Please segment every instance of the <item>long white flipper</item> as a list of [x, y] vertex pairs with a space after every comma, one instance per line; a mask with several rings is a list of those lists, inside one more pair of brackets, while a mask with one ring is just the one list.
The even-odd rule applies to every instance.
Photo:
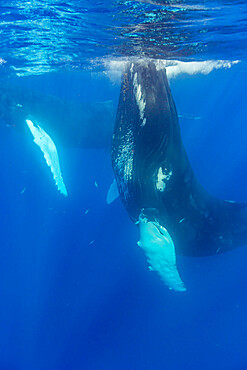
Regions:
[[179, 275], [176, 264], [176, 256], [175, 251], [174, 244], [167, 230], [156, 222], [150, 221], [145, 217], [141, 214], [139, 218], [140, 236], [140, 240], [138, 244], [144, 251], [147, 257], [148, 261], [150, 265], [150, 269], [157, 272], [161, 278], [164, 283], [171, 289], [178, 291], [186, 291], [186, 288]]
[[34, 125], [31, 120], [25, 120], [34, 138], [34, 141], [39, 147], [43, 153], [47, 164], [50, 168], [57, 187], [60, 192], [65, 196], [68, 196], [68, 194], [62, 177], [57, 150], [55, 145], [53, 141], [47, 133], [38, 125]]
[[109, 191], [108, 189], [107, 197], [106, 201], [108, 205], [112, 203], [113, 201], [119, 197], [119, 191], [118, 191], [116, 179], [115, 178], [110, 186]]

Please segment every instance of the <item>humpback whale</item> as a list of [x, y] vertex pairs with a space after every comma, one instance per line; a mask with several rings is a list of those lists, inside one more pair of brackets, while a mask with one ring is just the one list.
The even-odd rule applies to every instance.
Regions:
[[156, 64], [151, 61], [142, 61], [128, 64], [123, 74], [118, 108], [112, 141], [111, 154], [112, 165], [121, 199], [131, 219], [139, 225], [140, 233], [139, 245], [145, 252], [151, 269], [157, 272], [168, 287], [177, 291], [187, 290], [179, 274], [176, 264], [176, 255], [193, 256], [202, 256], [213, 255], [224, 252], [247, 243], [247, 203], [220, 200], [209, 194], [198, 182], [191, 167], [182, 141], [177, 113], [168, 82], [165, 70], [159, 70]]
[[95, 148], [101, 148], [110, 147], [116, 109], [113, 101], [75, 102], [68, 99], [66, 100], [50, 94], [45, 94], [29, 88], [25, 88], [12, 84], [1, 83], [0, 90], [0, 125], [7, 125], [17, 130], [26, 134], [26, 119], [30, 120], [39, 124], [50, 135], [55, 138], [57, 143], [63, 146], [70, 147]]

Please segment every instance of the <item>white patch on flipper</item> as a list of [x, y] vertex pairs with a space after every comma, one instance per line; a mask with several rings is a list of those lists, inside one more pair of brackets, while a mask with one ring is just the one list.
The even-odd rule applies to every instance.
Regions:
[[171, 237], [166, 229], [162, 226], [155, 222], [148, 221], [143, 215], [139, 215], [140, 240], [138, 244], [144, 251], [146, 255], [152, 271], [156, 271], [159, 275], [164, 283], [171, 289], [178, 291], [186, 291], [186, 287], [181, 279], [177, 269], [176, 262], [176, 257], [174, 244]]
[[37, 125], [35, 127], [31, 120], [25, 120], [34, 138], [34, 141], [39, 147], [43, 153], [47, 164], [50, 168], [57, 187], [60, 192], [65, 196], [69, 196], [68, 195], [62, 176], [60, 168], [59, 159], [56, 147], [53, 141], [50, 137], [41, 127]]
[[170, 178], [172, 175], [172, 171], [168, 171], [166, 168], [163, 173], [162, 167], [161, 166], [158, 171], [156, 185], [157, 190], [163, 192], [166, 186], [166, 182], [170, 180]]
[[[136, 99], [137, 104], [139, 109], [140, 114], [140, 118], [142, 121], [142, 126], [145, 126], [146, 122], [146, 118], [144, 116], [146, 104], [146, 102], [142, 92], [141, 86], [137, 81], [137, 73], [138, 72], [134, 73], [133, 81], [134, 91]], [[132, 67], [132, 72], [130, 73], [133, 73], [133, 69]]]
[[107, 194], [107, 198], [106, 200], [107, 204], [111, 204], [113, 201], [119, 197], [119, 193], [117, 185], [116, 179], [114, 179], [111, 185], [110, 186], [110, 187]]

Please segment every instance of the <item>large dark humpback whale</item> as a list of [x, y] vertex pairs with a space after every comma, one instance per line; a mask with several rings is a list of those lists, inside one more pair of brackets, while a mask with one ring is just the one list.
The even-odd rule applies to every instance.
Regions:
[[114, 126], [115, 108], [113, 101], [83, 102], [75, 102], [61, 99], [53, 95], [41, 93], [35, 90], [26, 88], [25, 89], [14, 84], [7, 83], [3, 84], [1, 80], [0, 89], [0, 125], [8, 125], [15, 128], [15, 130], [26, 133], [26, 120], [29, 119], [43, 128], [47, 133], [53, 137], [57, 144], [70, 147], [97, 148], [101, 148], [110, 147], [112, 131]]
[[176, 268], [176, 254], [192, 256], [205, 256], [224, 252], [247, 243], [247, 219], [246, 204], [220, 200], [208, 194], [197, 181], [192, 170], [184, 147], [182, 142], [176, 109], [164, 70], [158, 70], [153, 62], [146, 61], [129, 64], [123, 74], [122, 84], [116, 120], [112, 142], [111, 157], [116, 180], [121, 199], [129, 215], [134, 222], [139, 223], [140, 233], [140, 240], [139, 245], [144, 249], [150, 264], [150, 269], [157, 271], [165, 283], [172, 289], [183, 291], [185, 288]]

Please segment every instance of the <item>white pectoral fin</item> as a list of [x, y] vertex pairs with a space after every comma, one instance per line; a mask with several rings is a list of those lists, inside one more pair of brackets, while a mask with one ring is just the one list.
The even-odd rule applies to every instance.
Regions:
[[58, 189], [64, 196], [68, 195], [62, 176], [59, 161], [59, 159], [56, 147], [53, 141], [47, 133], [39, 126], [34, 124], [29, 120], [25, 120], [34, 138], [34, 141], [39, 147], [43, 153], [45, 160], [51, 171], [53, 175], [54, 180]]
[[118, 191], [116, 179], [115, 178], [109, 188], [107, 195], [107, 197], [106, 201], [108, 205], [112, 203], [113, 201], [119, 197], [119, 191]]
[[164, 283], [171, 289], [178, 291], [186, 291], [186, 287], [180, 277], [176, 264], [176, 257], [174, 244], [167, 230], [156, 222], [149, 221], [141, 215], [139, 218], [140, 234], [140, 240], [138, 244], [144, 251], [147, 257], [148, 261], [150, 265], [150, 270], [156, 271], [161, 278]]

